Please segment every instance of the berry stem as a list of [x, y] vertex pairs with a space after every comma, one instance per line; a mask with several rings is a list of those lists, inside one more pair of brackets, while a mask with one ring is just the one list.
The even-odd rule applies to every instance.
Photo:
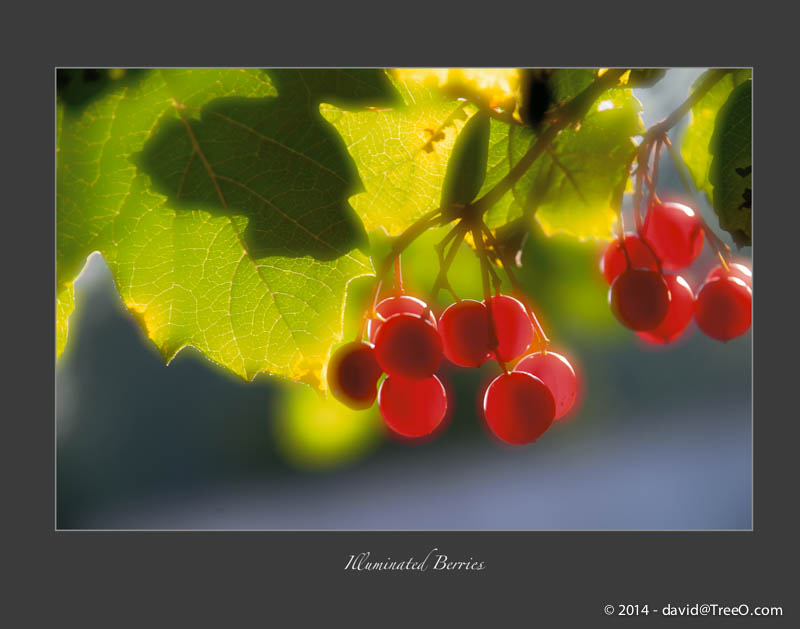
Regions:
[[623, 252], [626, 262], [627, 268], [631, 268], [632, 264], [627, 247], [625, 231], [622, 210], [622, 205], [624, 193], [627, 181], [627, 176], [621, 179], [620, 183], [616, 188], [614, 192], [614, 199], [613, 203], [616, 210], [617, 218], [617, 225], [619, 236], [620, 246]]
[[481, 228], [486, 235], [493, 249], [500, 259], [516, 295], [523, 304], [533, 326], [544, 352], [549, 345], [550, 342], [536, 316], [532, 309], [529, 306], [525, 297], [525, 292], [521, 284], [516, 277], [512, 270], [511, 262], [500, 247], [491, 231], [482, 220], [481, 223]]
[[[696, 213], [697, 218], [705, 234], [710, 246], [719, 259], [721, 264], [726, 271], [729, 269], [729, 264], [728, 256], [730, 252], [728, 247], [711, 229], [706, 222], [698, 209]], [[664, 143], [678, 173], [682, 183], [688, 195], [694, 198], [698, 208], [697, 196], [693, 187], [685, 170], [685, 166], [682, 159], [673, 146], [669, 139], [665, 137]]]
[[490, 273], [492, 279], [494, 291], [496, 296], [501, 296], [501, 287], [502, 281], [498, 274], [494, 269], [492, 264], [488, 264], [487, 267]]
[[473, 226], [471, 231], [474, 239], [481, 265], [484, 300], [488, 313], [488, 324], [489, 346], [494, 353], [494, 357], [500, 366], [504, 373], [509, 373], [505, 363], [500, 357], [499, 352], [499, 343], [495, 326], [495, 322], [492, 307], [492, 298], [490, 285], [489, 262], [481, 230], [481, 226]]
[[661, 147], [663, 143], [663, 139], [659, 139], [655, 141], [655, 146], [653, 150], [653, 159], [652, 174], [649, 180], [649, 195], [647, 203], [648, 209], [652, 204], [656, 198], [657, 200], [656, 193], [658, 183], [659, 163], [661, 151]]
[[[649, 189], [647, 205], [649, 206], [656, 197], [655, 195], [658, 179], [658, 167], [661, 145], [668, 143], [667, 132], [679, 122], [721, 79], [732, 71], [728, 69], [716, 69], [709, 72], [703, 81], [690, 95], [687, 99], [665, 118], [648, 129], [643, 136], [637, 154], [637, 165], [635, 173], [634, 212], [634, 219], [637, 232], [641, 235], [642, 227], [642, 215], [641, 206], [644, 195], [645, 183]], [[648, 172], [651, 153], [653, 153], [652, 176]]]
[[443, 208], [435, 208], [419, 218], [394, 240], [390, 251], [377, 267], [375, 281], [370, 302], [372, 306], [364, 314], [356, 340], [363, 338], [368, 320], [374, 316], [379, 294], [383, 279], [389, 271], [393, 263], [408, 246], [418, 237], [437, 223]]
[[[463, 221], [459, 221], [435, 247], [439, 260], [440, 267], [427, 302], [427, 306], [422, 315], [423, 318], [427, 317], [431, 309], [432, 305], [438, 294], [439, 290], [444, 289], [451, 293], [456, 301], [461, 301], [450, 285], [447, 276], [449, 269], [452, 264], [466, 233], [466, 229], [463, 224]], [[444, 251], [452, 239], [449, 252], [445, 255]]]
[[394, 294], [397, 296], [401, 296], [403, 293], [403, 286], [401, 264], [401, 254], [398, 254], [394, 261]]
[[668, 116], [648, 129], [643, 138], [642, 146], [652, 144], [655, 139], [663, 139], [668, 131], [678, 123], [690, 110], [695, 105], [723, 78], [735, 70], [729, 69], [716, 69], [708, 72], [702, 83], [694, 90], [684, 102], [680, 105]]

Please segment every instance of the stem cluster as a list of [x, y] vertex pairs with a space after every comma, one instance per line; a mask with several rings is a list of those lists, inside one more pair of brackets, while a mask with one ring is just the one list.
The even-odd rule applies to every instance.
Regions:
[[[456, 301], [460, 301], [448, 280], [448, 272], [465, 237], [470, 233], [480, 262], [484, 296], [489, 312], [489, 336], [492, 347], [497, 349], [497, 335], [492, 314], [491, 284], [499, 293], [500, 277], [494, 266], [497, 260], [511, 283], [515, 297], [523, 303], [534, 328], [538, 348], [545, 353], [550, 342], [535, 314], [528, 304], [521, 284], [513, 270], [516, 265], [483, 220], [483, 214], [509, 192], [540, 156], [551, 152], [553, 142], [564, 129], [582, 121], [591, 107], [605, 91], [618, 85], [626, 70], [620, 68], [607, 71], [579, 94], [549, 114], [536, 140], [506, 175], [481, 197], [469, 204], [437, 208], [420, 217], [394, 240], [390, 251], [377, 267], [371, 307], [365, 315], [365, 321], [375, 315], [374, 309], [385, 276], [395, 264], [395, 291], [401, 290], [399, 255], [419, 236], [430, 228], [442, 224], [455, 223], [444, 238], [435, 247], [439, 261], [439, 271], [432, 287], [425, 317], [440, 290], [447, 290]], [[691, 191], [689, 183], [667, 134], [711, 88], [727, 74], [728, 70], [710, 71], [688, 98], [668, 116], [646, 131], [639, 146], [630, 157], [634, 165], [634, 220], [637, 232], [641, 232], [643, 221], [643, 205], [648, 206], [657, 199], [658, 168], [662, 147], [666, 149], [675, 162], [684, 184]], [[618, 222], [623, 252], [629, 261], [621, 212], [622, 198], [628, 176], [619, 182], [614, 198], [618, 213]], [[705, 234], [723, 264], [727, 269], [727, 247], [699, 216]], [[505, 119], [502, 115], [494, 112], [494, 117]], [[498, 359], [505, 372], [506, 366]]]

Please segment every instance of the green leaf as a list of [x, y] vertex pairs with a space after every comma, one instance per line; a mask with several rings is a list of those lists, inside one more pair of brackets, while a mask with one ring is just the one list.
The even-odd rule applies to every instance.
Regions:
[[[79, 115], [60, 112], [57, 176], [58, 206], [57, 288], [62, 295], [91, 251], [99, 251], [110, 267], [124, 302], [168, 361], [184, 346], [194, 346], [215, 362], [248, 379], [260, 371], [324, 387], [324, 368], [332, 345], [340, 340], [345, 296], [351, 279], [371, 272], [367, 258], [357, 251], [346, 251], [364, 234], [354, 217], [348, 226], [346, 197], [359, 188], [358, 176], [335, 133], [316, 113], [321, 97], [360, 105], [366, 89], [348, 73], [319, 82], [318, 71], [294, 71], [277, 82], [285, 89], [278, 94], [268, 74], [257, 70], [192, 70], [152, 70], [140, 81], [89, 104]], [[208, 193], [214, 184], [208, 168], [195, 169], [201, 151], [211, 167], [225, 171], [224, 157], [241, 160], [236, 182], [220, 185], [225, 201]], [[218, 112], [241, 124], [232, 114], [234, 105], [255, 118], [258, 104], [264, 116], [281, 116], [283, 124], [218, 126]], [[300, 197], [317, 209], [330, 208], [334, 218], [325, 224], [299, 214]], [[252, 226], [272, 202], [276, 225], [260, 225], [275, 230], [275, 234], [251, 234]], [[249, 161], [231, 149], [230, 143], [250, 149]], [[309, 198], [307, 189], [321, 181], [326, 184]], [[321, 96], [308, 88], [317, 83], [326, 86]], [[312, 137], [320, 143], [310, 162]], [[244, 184], [252, 192], [236, 193]], [[253, 129], [263, 136], [254, 141]], [[184, 138], [174, 134], [182, 126]], [[332, 246], [337, 252], [321, 253]], [[174, 139], [172, 148], [163, 140]]]
[[176, 103], [177, 115], [167, 113], [136, 159], [142, 171], [150, 175], [154, 189], [166, 195], [173, 209], [190, 211], [201, 209], [215, 215], [248, 217], [243, 240], [249, 255], [255, 259], [271, 256], [311, 256], [319, 260], [333, 260], [364, 244], [367, 236], [346, 198], [358, 191], [358, 177], [354, 166], [336, 133], [319, 115], [316, 95], [308, 90], [303, 71], [293, 70], [281, 75], [280, 98], [250, 98], [234, 97], [212, 100], [199, 109]]
[[651, 87], [661, 80], [666, 75], [667, 69], [643, 69], [632, 69], [627, 84], [628, 87], [634, 88]]
[[[477, 196], [482, 196], [501, 181], [524, 153], [535, 135], [530, 129], [516, 125], [512, 126], [492, 118], [491, 123], [486, 175], [483, 185]], [[522, 207], [517, 203], [514, 193], [510, 190], [503, 195], [487, 212], [485, 219], [489, 227], [495, 228], [501, 226], [522, 215]]]
[[73, 292], [73, 287], [70, 282], [57, 292], [56, 299], [56, 357], [60, 356], [64, 349], [66, 342], [68, 330], [68, 319], [74, 309]]
[[709, 172], [709, 180], [713, 188], [713, 206], [719, 218], [720, 226], [730, 233], [738, 246], [751, 246], [752, 143], [752, 80], [747, 80], [736, 87], [731, 93], [723, 107], [719, 111], [710, 144], [710, 152], [712, 156]]
[[394, 87], [385, 71], [377, 69], [270, 69], [268, 74], [280, 93], [281, 99], [287, 102], [295, 97], [305, 103], [310, 103], [315, 106], [323, 102], [333, 104], [343, 109], [356, 110], [368, 107], [392, 107], [402, 103], [401, 97]]
[[597, 75], [597, 69], [575, 68], [568, 69], [558, 69], [553, 71], [549, 79], [549, 84], [552, 90], [554, 103], [558, 105], [574, 97], [590, 85], [594, 80]]
[[[525, 213], [534, 214], [546, 235], [564, 232], [582, 240], [587, 238], [610, 239], [616, 216], [614, 194], [622, 181], [628, 177], [635, 146], [632, 138], [644, 132], [640, 116], [641, 106], [629, 89], [614, 89], [602, 96], [578, 126], [563, 130], [546, 153], [542, 154], [513, 188], [513, 200], [506, 195], [486, 216], [490, 227], [497, 228]], [[483, 188], [488, 189], [519, 161], [536, 139], [535, 131], [515, 125], [507, 132], [505, 142], [491, 148], [489, 171]], [[588, 78], [586, 74], [573, 74], [573, 90]], [[492, 137], [502, 138], [502, 132]], [[502, 160], [503, 151], [508, 157]], [[493, 158], [502, 159], [497, 164]]]
[[389, 236], [397, 235], [418, 218], [438, 205], [450, 154], [470, 109], [463, 103], [447, 98], [438, 88], [430, 88], [417, 81], [397, 82], [395, 84], [403, 100], [403, 105], [363, 112], [351, 112], [335, 106], [323, 104], [319, 107], [322, 115], [337, 129], [356, 165], [365, 190], [350, 200], [368, 232], [378, 228], [384, 228]]
[[485, 113], [479, 111], [471, 117], [459, 134], [457, 138], [449, 159], [443, 186], [441, 200], [441, 207], [445, 208], [453, 204], [466, 205], [473, 200], [484, 182], [486, 175], [490, 134], [490, 117]]
[[[729, 72], [704, 95], [691, 109], [690, 120], [681, 141], [681, 156], [691, 175], [697, 190], [705, 193], [713, 205], [713, 186], [709, 178], [709, 171], [711, 162], [710, 143], [717, 115], [734, 88], [752, 77], [752, 72], [749, 68]], [[701, 74], [692, 87], [692, 91], [706, 79], [710, 73], [720, 71], [713, 69]]]

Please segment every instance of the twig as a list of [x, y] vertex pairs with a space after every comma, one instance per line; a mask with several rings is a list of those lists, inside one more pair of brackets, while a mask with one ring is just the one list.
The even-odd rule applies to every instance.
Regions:
[[563, 129], [576, 122], [581, 121], [592, 105], [603, 92], [616, 85], [625, 71], [624, 69], [614, 69], [607, 72], [596, 80], [579, 94], [559, 108], [553, 115], [553, 122], [547, 127], [514, 167], [510, 169], [509, 173], [484, 195], [471, 205], [476, 206], [478, 215], [484, 213], [510, 190], [541, 154], [547, 150], [551, 143]]
[[550, 342], [537, 318], [535, 314], [528, 304], [525, 298], [525, 292], [521, 284], [512, 270], [508, 257], [504, 254], [498, 245], [497, 241], [485, 223], [481, 222], [481, 228], [487, 236], [493, 248], [500, 258], [507, 275], [511, 283], [515, 293], [519, 296], [534, 327], [534, 329], [544, 350], [549, 346]]
[[489, 263], [480, 226], [474, 226], [472, 229], [473, 238], [475, 242], [481, 266], [484, 301], [487, 311], [489, 343], [489, 347], [493, 351], [495, 359], [505, 373], [508, 373], [508, 369], [499, 354], [499, 346], [493, 313], [491, 289], [489, 284], [490, 280], [489, 273]]

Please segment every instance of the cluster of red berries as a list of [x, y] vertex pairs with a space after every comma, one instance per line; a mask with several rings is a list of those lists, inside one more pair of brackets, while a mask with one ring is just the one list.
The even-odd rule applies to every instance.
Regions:
[[645, 341], [661, 344], [673, 342], [682, 334], [693, 317], [701, 330], [710, 337], [726, 342], [745, 333], [751, 327], [752, 307], [752, 272], [740, 263], [714, 267], [695, 295], [689, 283], [675, 272], [686, 268], [699, 256], [704, 243], [704, 231], [699, 218], [691, 208], [678, 203], [654, 202], [649, 208], [640, 234], [627, 234], [611, 243], [605, 251], [600, 264], [601, 270], [610, 285], [609, 302], [613, 313], [622, 324], [632, 329]]
[[523, 357], [512, 371], [505, 370], [505, 363], [521, 357], [530, 347], [534, 334], [532, 322], [523, 304], [513, 297], [499, 294], [486, 301], [460, 300], [448, 307], [437, 320], [426, 302], [402, 293], [378, 302], [366, 327], [367, 340], [356, 340], [338, 348], [328, 366], [328, 381], [331, 392], [339, 400], [354, 409], [370, 408], [377, 397], [380, 413], [388, 427], [397, 434], [414, 438], [429, 435], [442, 423], [447, 411], [447, 395], [443, 385], [435, 373], [444, 357], [459, 367], [476, 367], [493, 358], [504, 367], [504, 372], [491, 382], [485, 392], [483, 404], [486, 424], [497, 437], [508, 443], [523, 444], [535, 441], [549, 428], [554, 420], [564, 416], [573, 404], [577, 391], [577, 379], [573, 368], [563, 356], [549, 351], [538, 351]]

